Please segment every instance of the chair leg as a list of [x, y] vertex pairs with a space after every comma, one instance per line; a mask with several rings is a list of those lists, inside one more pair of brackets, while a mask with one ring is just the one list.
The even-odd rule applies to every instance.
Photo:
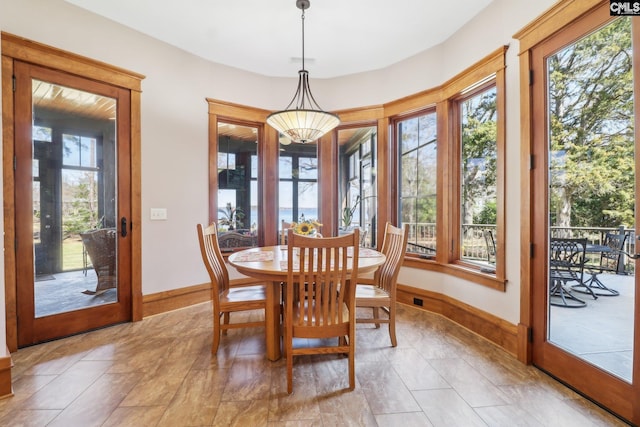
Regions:
[[287, 369], [287, 393], [291, 395], [293, 388], [293, 356], [291, 351], [287, 351], [286, 359]]
[[290, 325], [285, 324], [284, 335], [285, 336], [283, 345], [286, 359], [287, 377], [287, 393], [291, 394], [293, 390], [293, 343], [292, 330]]
[[396, 332], [395, 326], [396, 308], [394, 303], [392, 303], [389, 307], [389, 331], [392, 347], [396, 347], [397, 345]]
[[213, 333], [212, 354], [217, 354], [218, 347], [219, 347], [221, 331], [220, 328], [220, 317], [214, 314], [213, 319]]
[[[379, 319], [380, 317], [379, 313], [379, 309], [378, 307], [374, 307], [372, 308], [373, 312], [373, 318], [375, 319]], [[375, 327], [378, 328], [380, 328], [380, 323], [375, 323]]]
[[355, 390], [355, 347], [353, 337], [349, 337], [349, 342], [350, 350], [348, 355], [349, 371], [349, 390]]
[[[225, 312], [223, 315], [223, 323], [225, 324], [229, 324], [230, 322], [230, 314], [229, 312]], [[222, 334], [226, 336], [227, 335], [227, 331], [225, 328], [222, 332]]]

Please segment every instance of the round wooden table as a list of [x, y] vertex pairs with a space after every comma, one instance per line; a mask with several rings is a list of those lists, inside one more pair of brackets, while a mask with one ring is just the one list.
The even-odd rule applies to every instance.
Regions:
[[[287, 281], [287, 245], [257, 247], [235, 252], [228, 257], [228, 262], [240, 273], [264, 281], [266, 285], [266, 308], [265, 312], [266, 328], [266, 350], [268, 359], [274, 361], [281, 357], [280, 333], [280, 317], [281, 283]], [[373, 249], [367, 248], [359, 248], [358, 274], [373, 271], [385, 261], [385, 255]]]

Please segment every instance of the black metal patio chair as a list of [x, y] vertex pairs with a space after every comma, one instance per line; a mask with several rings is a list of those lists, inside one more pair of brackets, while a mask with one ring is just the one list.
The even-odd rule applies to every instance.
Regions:
[[577, 308], [586, 306], [586, 302], [575, 296], [567, 286], [568, 283], [574, 282], [578, 285], [583, 284], [585, 258], [585, 252], [587, 244], [587, 240], [582, 238], [552, 238], [550, 242], [549, 253], [549, 302], [551, 305], [572, 308]]
[[[587, 293], [593, 296], [618, 296], [619, 292], [606, 286], [598, 276], [605, 272], [616, 274], [623, 270], [621, 268], [623, 261], [624, 254], [623, 250], [628, 235], [625, 233], [620, 234], [614, 233], [606, 233], [603, 245], [598, 245], [591, 251], [600, 253], [600, 257], [599, 264], [595, 265], [586, 264], [585, 267], [591, 276], [588, 280], [581, 284], [572, 285], [572, 289], [578, 292]], [[589, 246], [587, 250], [589, 253]]]

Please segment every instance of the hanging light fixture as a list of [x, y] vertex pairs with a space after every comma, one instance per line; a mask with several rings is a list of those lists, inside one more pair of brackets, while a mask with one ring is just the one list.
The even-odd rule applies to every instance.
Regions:
[[285, 110], [280, 111], [270, 114], [266, 120], [268, 124], [295, 142], [304, 143], [316, 140], [336, 127], [340, 122], [339, 117], [335, 114], [323, 111], [314, 99], [309, 86], [308, 72], [305, 68], [304, 45], [304, 26], [305, 10], [310, 7], [310, 0], [296, 0], [296, 6], [302, 10], [302, 69], [298, 71], [299, 77], [297, 89], [293, 98]]

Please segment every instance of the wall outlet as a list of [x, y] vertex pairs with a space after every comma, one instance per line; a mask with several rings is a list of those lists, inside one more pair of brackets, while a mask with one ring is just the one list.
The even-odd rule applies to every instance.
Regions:
[[419, 306], [423, 306], [423, 300], [419, 298], [415, 298], [414, 296], [413, 301], [414, 305]]
[[165, 208], [151, 208], [150, 211], [150, 220], [167, 220], [167, 209]]

